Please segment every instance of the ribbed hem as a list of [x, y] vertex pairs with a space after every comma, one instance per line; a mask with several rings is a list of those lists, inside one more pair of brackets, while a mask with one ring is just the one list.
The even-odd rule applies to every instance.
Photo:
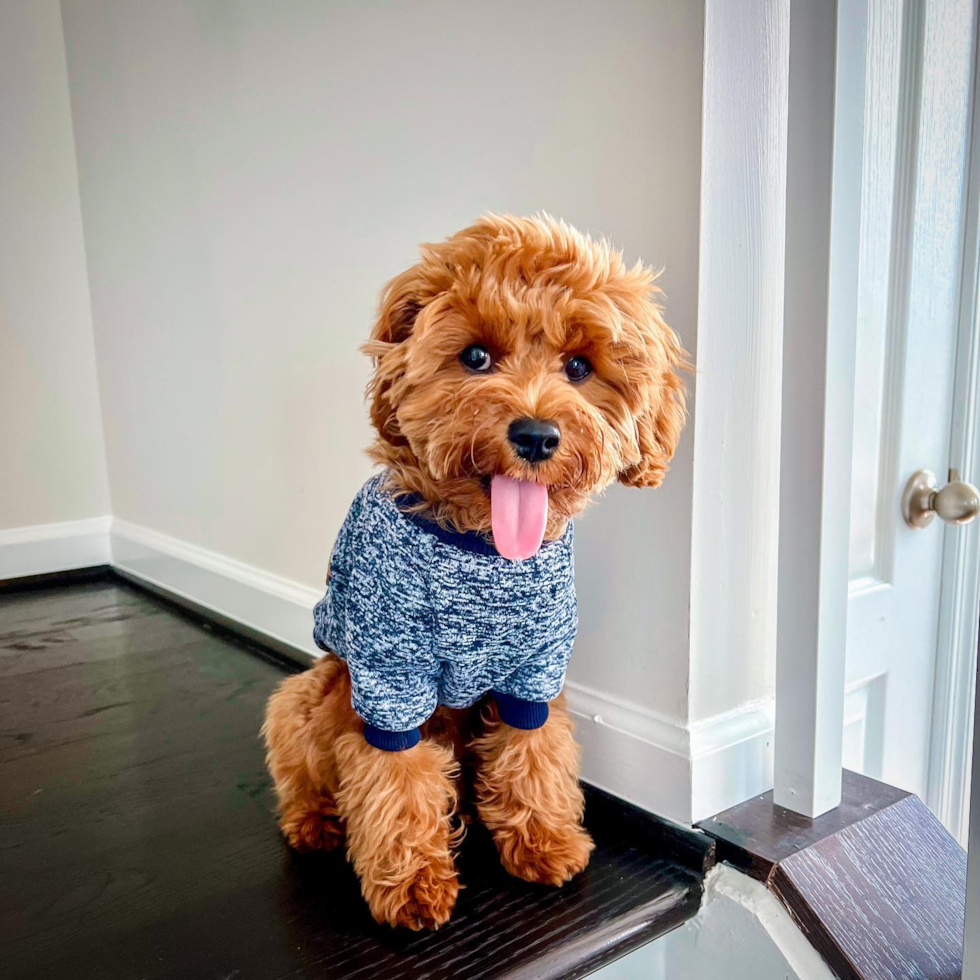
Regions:
[[393, 732], [384, 730], [369, 724], [365, 724], [364, 733], [365, 740], [374, 747], [388, 752], [402, 751], [413, 747], [419, 743], [421, 737], [419, 728], [401, 732]]
[[549, 706], [547, 702], [526, 701], [500, 692], [492, 692], [497, 703], [501, 719], [507, 724], [517, 729], [530, 730], [542, 727], [548, 719], [549, 713]]

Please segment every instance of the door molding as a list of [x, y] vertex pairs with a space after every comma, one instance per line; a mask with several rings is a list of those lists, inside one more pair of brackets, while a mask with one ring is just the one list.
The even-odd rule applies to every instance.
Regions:
[[[967, 842], [970, 789], [970, 768], [980, 609], [980, 520], [967, 527], [944, 528], [943, 560], [937, 644], [929, 777], [926, 802], [958, 840]], [[980, 480], [980, 276], [980, 75], [977, 64], [980, 42], [977, 2], [973, 4], [974, 28], [966, 221], [963, 231], [959, 323], [956, 354], [955, 382], [949, 456], [950, 468], [960, 470], [961, 478], [976, 483]]]
[[[904, 408], [910, 298], [910, 277], [915, 220], [920, 127], [919, 122], [922, 76], [924, 5], [914, 0], [905, 0], [900, 9], [900, 51], [898, 109], [895, 155], [886, 305], [887, 330], [882, 397], [884, 405]], [[872, 583], [877, 587], [892, 588], [895, 572], [895, 528], [901, 517], [894, 506], [896, 488], [902, 484], [901, 461], [902, 411], [890, 411], [885, 414], [879, 436], [879, 462]], [[858, 594], [860, 583], [853, 583], [850, 594]]]

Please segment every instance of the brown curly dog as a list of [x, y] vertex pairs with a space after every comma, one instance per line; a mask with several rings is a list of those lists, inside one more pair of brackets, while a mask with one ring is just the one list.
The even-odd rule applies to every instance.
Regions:
[[[489, 483], [496, 478], [535, 483], [548, 489], [541, 521], [545, 541], [555, 541], [593, 496], [616, 480], [633, 487], [655, 487], [661, 483], [683, 426], [685, 352], [662, 319], [651, 269], [625, 265], [619, 252], [547, 217], [518, 218], [489, 215], [440, 244], [422, 246], [421, 261], [388, 284], [367, 351], [377, 367], [368, 392], [377, 439], [369, 454], [386, 468], [396, 493], [410, 501], [408, 507], [450, 530], [494, 535]], [[492, 834], [507, 872], [529, 881], [559, 886], [586, 867], [593, 844], [582, 824], [583, 802], [572, 722], [559, 694], [541, 727], [526, 729], [504, 723], [492, 696], [462, 710], [439, 707], [421, 729], [421, 741], [403, 751], [385, 751], [365, 741], [365, 724], [354, 709], [348, 663], [329, 652], [314, 668], [286, 680], [270, 700], [263, 730], [287, 840], [296, 850], [331, 849], [344, 841], [373, 916], [380, 922], [417, 929], [437, 927], [448, 920], [459, 890], [453, 855], [461, 834], [458, 808], [465, 795]], [[514, 441], [512, 424], [530, 418], [558, 428], [548, 452], [534, 458]]]

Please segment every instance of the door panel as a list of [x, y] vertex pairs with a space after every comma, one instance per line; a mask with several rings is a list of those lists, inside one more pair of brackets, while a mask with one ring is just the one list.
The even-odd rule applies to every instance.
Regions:
[[858, 682], [847, 689], [845, 694], [844, 715], [843, 764], [845, 768], [868, 774], [880, 772], [883, 766], [886, 674], [882, 674]]
[[847, 649], [848, 717], [844, 730], [848, 755], [861, 771], [926, 796], [944, 528], [911, 531], [901, 519], [900, 502], [906, 479], [923, 466], [943, 476], [947, 473], [954, 362], [958, 324], [962, 231], [964, 223], [973, 6], [970, 0], [936, 0], [924, 3], [872, 0], [869, 7], [860, 261], [856, 324], [858, 345]]
[[[893, 375], [904, 332], [903, 326], [892, 327], [888, 304], [895, 208], [896, 160], [899, 120], [902, 3], [897, 0], [871, 1], [868, 12], [865, 126], [856, 321], [855, 410], [852, 481], [849, 574], [852, 592], [881, 583], [884, 576], [882, 546], [889, 539], [887, 521], [879, 533], [879, 524], [888, 516], [881, 504], [882, 489], [888, 485], [895, 439], [890, 429], [885, 429], [886, 409], [896, 401]], [[886, 377], [891, 382], [886, 396]]]

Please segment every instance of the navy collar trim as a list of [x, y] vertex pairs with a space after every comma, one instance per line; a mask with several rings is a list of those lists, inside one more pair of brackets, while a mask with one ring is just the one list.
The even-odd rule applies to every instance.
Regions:
[[[468, 552], [490, 557], [500, 557], [495, 547], [483, 534], [473, 531], [462, 532], [445, 528], [420, 512], [408, 512], [399, 508], [403, 516], [422, 530], [432, 535], [442, 542]], [[397, 499], [399, 504], [410, 507], [424, 502], [422, 497], [414, 494]]]

